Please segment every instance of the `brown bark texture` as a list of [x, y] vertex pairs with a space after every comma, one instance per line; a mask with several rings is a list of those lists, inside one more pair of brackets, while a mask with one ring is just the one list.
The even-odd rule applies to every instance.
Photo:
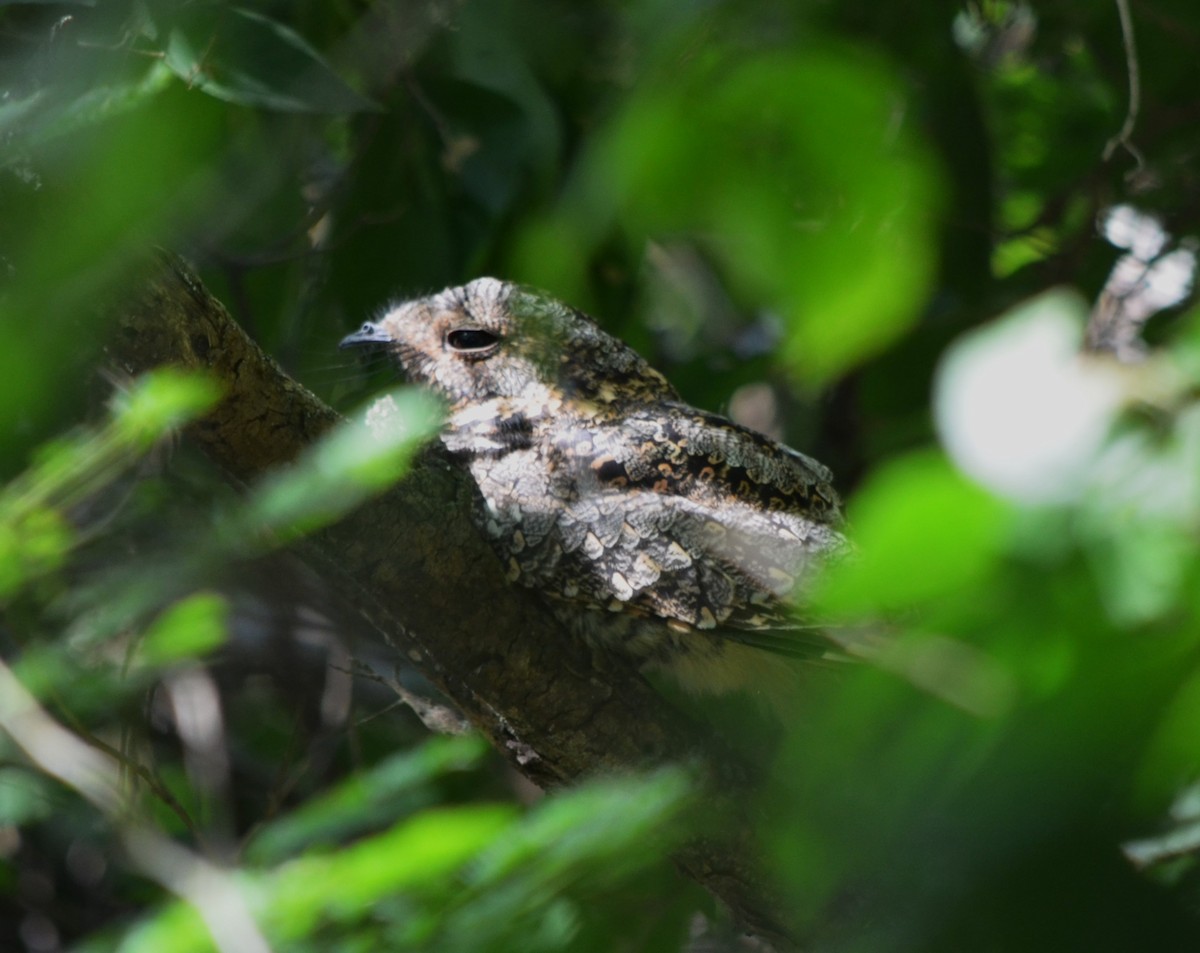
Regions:
[[[506, 584], [499, 562], [469, 522], [470, 481], [435, 453], [425, 453], [398, 485], [307, 540], [299, 553], [320, 571], [338, 595], [448, 696], [515, 768], [539, 786], [550, 790], [597, 775], [670, 762], [691, 765], [704, 792], [698, 835], [675, 854], [678, 867], [725, 903], [745, 927], [782, 949], [796, 945], [785, 925], [789, 919], [759, 869], [755, 838], [745, 807], [753, 802], [753, 773], [744, 760], [678, 712], [631, 668], [568, 637], [530, 593]], [[213, 411], [187, 429], [187, 435], [224, 471], [244, 484], [293, 461], [303, 449], [340, 421], [339, 415], [287, 375], [242, 330], [181, 258], [159, 251], [111, 303], [109, 358], [132, 375], [163, 365], [206, 369], [225, 387], [225, 397]]]

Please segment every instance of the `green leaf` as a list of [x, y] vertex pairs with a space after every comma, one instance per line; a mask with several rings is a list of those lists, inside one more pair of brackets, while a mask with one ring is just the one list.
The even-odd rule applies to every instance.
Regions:
[[200, 656], [215, 649], [225, 642], [227, 635], [228, 604], [225, 599], [215, 593], [201, 592], [182, 599], [162, 612], [146, 632], [138, 649], [138, 661], [142, 666], [157, 667]]
[[164, 62], [181, 80], [213, 97], [244, 106], [255, 106], [277, 111], [339, 114], [378, 109], [375, 103], [357, 93], [342, 80], [320, 54], [288, 26], [249, 10], [217, 4], [196, 5], [169, 31]]
[[119, 393], [114, 403], [114, 429], [122, 442], [140, 449], [145, 449], [174, 429], [193, 420], [215, 405], [222, 393], [219, 385], [203, 373], [166, 367], [144, 374], [130, 391]]
[[671, 767], [649, 773], [594, 780], [575, 790], [562, 792], [539, 803], [528, 817], [496, 840], [460, 875], [464, 884], [456, 896], [457, 908], [445, 917], [438, 945], [446, 950], [503, 950], [512, 948], [548, 950], [592, 948], [582, 944], [589, 917], [595, 918], [590, 902], [631, 883], [641, 873], [660, 870], [666, 856], [687, 832], [681, 816], [693, 797], [694, 781], [683, 769]]
[[470, 870], [467, 880], [477, 886], [504, 879], [523, 867], [538, 881], [564, 886], [572, 869], [599, 868], [600, 877], [617, 877], [647, 858], [662, 857], [683, 832], [676, 822], [691, 796], [692, 783], [686, 771], [670, 767], [644, 776], [631, 776], [592, 781], [585, 786], [543, 801], [529, 818], [509, 836], [493, 845]]
[[363, 840], [328, 857], [307, 857], [286, 866], [267, 885], [264, 918], [274, 936], [290, 939], [306, 935], [320, 919], [350, 920], [368, 912], [372, 904], [400, 890], [436, 887], [477, 853], [510, 828], [517, 815], [514, 807], [506, 805], [479, 805], [461, 808], [429, 810], [400, 824], [388, 832]]
[[0, 158], [0, 168], [16, 166], [27, 159], [28, 150], [40, 149], [60, 138], [90, 127], [101, 127], [142, 108], [174, 82], [172, 74], [160, 61], [154, 61], [143, 74], [130, 81], [108, 84], [89, 89], [66, 101], [58, 101], [39, 90], [21, 99], [15, 99], [0, 106], [0, 130], [13, 129], [22, 148], [6, 150]]
[[618, 222], [640, 242], [689, 237], [722, 265], [739, 295], [781, 314], [787, 326], [785, 357], [805, 379], [820, 383], [887, 346], [913, 322], [933, 276], [934, 213], [939, 203], [931, 163], [913, 134], [895, 121], [902, 95], [897, 81], [881, 63], [842, 51], [809, 49], [802, 54], [772, 51], [746, 56], [714, 46], [702, 56], [681, 58], [680, 68], [638, 89], [598, 139], [559, 223], [539, 223], [522, 250], [520, 269], [535, 283], [561, 288], [559, 275], [543, 273], [563, 257], [561, 252], [543, 260], [550, 235], [595, 242]]
[[277, 861], [317, 842], [326, 843], [345, 838], [395, 816], [412, 794], [448, 772], [464, 770], [477, 763], [487, 748], [481, 738], [468, 736], [434, 738], [414, 750], [397, 753], [365, 774], [347, 780], [324, 796], [312, 800], [260, 832], [248, 848], [248, 859], [258, 864]]
[[75, 542], [75, 534], [62, 512], [101, 490], [172, 429], [199, 415], [216, 401], [220, 392], [214, 383], [202, 375], [165, 368], [146, 374], [115, 399], [110, 423], [101, 429], [46, 443], [37, 449], [36, 462], [0, 492], [0, 599], [4, 599], [29, 580], [60, 567]]
[[1177, 791], [1181, 783], [1194, 782], [1200, 777], [1200, 672], [1193, 671], [1182, 683], [1167, 706], [1163, 716], [1143, 754], [1143, 760], [1137, 775], [1137, 794], [1144, 808], [1160, 809], [1164, 799]]
[[438, 402], [424, 391], [404, 389], [378, 399], [369, 412], [374, 422], [369, 426], [352, 422], [337, 428], [308, 450], [293, 467], [263, 482], [249, 503], [253, 517], [273, 531], [286, 537], [301, 535], [333, 521], [370, 496], [380, 492], [402, 476], [414, 451], [435, 432], [441, 418]]
[[75, 540], [75, 534], [60, 513], [50, 508], [38, 507], [21, 514], [6, 514], [0, 499], [0, 602], [9, 597], [29, 580], [53, 571], [63, 564]]
[[51, 791], [44, 779], [22, 768], [0, 768], [0, 828], [21, 825], [53, 815], [55, 806]]
[[874, 473], [850, 502], [848, 509], [860, 551], [825, 577], [816, 599], [823, 608], [836, 614], [872, 613], [909, 607], [971, 590], [1001, 555], [1004, 534], [1010, 523], [1005, 505], [955, 470], [940, 453], [920, 451], [894, 461]]
[[145, 922], [138, 924], [111, 946], [101, 946], [103, 951], [115, 950], [121, 953], [214, 953], [218, 950], [197, 910], [189, 905], [177, 902], [168, 904]]

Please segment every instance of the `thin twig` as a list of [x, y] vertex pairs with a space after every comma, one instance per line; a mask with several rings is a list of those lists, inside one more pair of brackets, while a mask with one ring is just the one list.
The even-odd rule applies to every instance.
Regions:
[[173, 812], [193, 839], [199, 841], [201, 835], [196, 824], [183, 806], [170, 790], [149, 768], [130, 757], [124, 752], [95, 735], [71, 717], [72, 728], [83, 741], [113, 758], [121, 767], [145, 784], [154, 796]]
[[1123, 147], [1136, 161], [1136, 171], [1140, 171], [1146, 163], [1139, 150], [1131, 143], [1131, 137], [1140, 109], [1140, 70], [1131, 14], [1128, 0], [1115, 0], [1119, 16], [1126, 59], [1129, 90], [1129, 101], [1125, 119], [1119, 132], [1107, 142], [1102, 155], [1104, 161], [1109, 161], [1118, 147]]
[[365, 663], [356, 661], [353, 670], [343, 670], [352, 675], [365, 678], [387, 687], [397, 695], [399, 700], [380, 711], [365, 716], [357, 721], [358, 726], [401, 707], [408, 707], [429, 731], [439, 734], [461, 735], [472, 730], [470, 722], [460, 713], [450, 706], [436, 703], [405, 688], [397, 676], [388, 677], [380, 675]]

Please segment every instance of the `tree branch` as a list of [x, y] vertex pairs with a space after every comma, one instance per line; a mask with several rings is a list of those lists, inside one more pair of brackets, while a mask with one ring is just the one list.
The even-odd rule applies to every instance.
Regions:
[[[599, 655], [565, 634], [529, 592], [506, 584], [498, 561], [467, 519], [472, 490], [467, 478], [434, 454], [426, 454], [402, 483], [306, 541], [302, 554], [317, 564], [334, 589], [459, 706], [466, 716], [518, 770], [541, 787], [552, 789], [594, 775], [671, 760], [696, 765], [705, 781], [703, 836], [687, 844], [676, 856], [678, 867], [726, 903], [743, 925], [782, 947], [793, 946], [778, 902], [758, 871], [753, 832], [745, 813], [753, 772], [739, 755], [723, 748], [675, 710], [621, 659]], [[110, 307], [116, 325], [108, 354], [132, 374], [163, 364], [206, 369], [224, 384], [228, 394], [214, 411], [186, 431], [216, 464], [243, 483], [294, 460], [302, 449], [338, 422], [338, 415], [279, 369], [241, 330], [180, 258], [161, 252], [126, 296]]]

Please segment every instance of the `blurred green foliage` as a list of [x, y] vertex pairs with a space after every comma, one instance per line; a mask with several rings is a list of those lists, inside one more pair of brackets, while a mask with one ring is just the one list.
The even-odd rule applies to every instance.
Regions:
[[[815, 701], [785, 740], [755, 808], [762, 840], [802, 929], [816, 923], [832, 949], [883, 951], [1196, 949], [1200, 871], [1197, 533], [1200, 527], [1197, 313], [1187, 294], [1149, 324], [1150, 358], [1126, 369], [1076, 361], [1080, 299], [1043, 291], [1065, 285], [1095, 301], [1121, 254], [1097, 232], [1107, 208], [1126, 202], [1159, 220], [1164, 250], [1188, 253], [1200, 231], [1194, 67], [1200, 16], [1192, 0], [1134, 3], [1138, 109], [1128, 141], [1115, 140], [1130, 104], [1130, 64], [1116, 1], [978, 0], [959, 3], [430, 0], [374, 3], [247, 2], [0, 3], [0, 662], [38, 702], [38, 722], [10, 696], [0, 705], [0, 950], [213, 949], [212, 924], [184, 873], [231, 888], [274, 949], [680, 950], [695, 911], [721, 919], [664, 861], [688, 830], [689, 781], [675, 770], [604, 780], [537, 802], [475, 738], [429, 739], [384, 686], [394, 660], [352, 640], [354, 627], [282, 548], [400, 475], [436, 415], [402, 391], [394, 446], [339, 432], [296, 468], [237, 497], [168, 433], [218, 397], [204, 380], [165, 373], [116, 390], [104, 376], [102, 305], [149, 242], [187, 253], [243, 325], [297, 377], [343, 408], [381, 383], [337, 359], [335, 341], [388, 301], [487, 274], [532, 282], [589, 311], [653, 360], [696, 405], [735, 409], [835, 468], [862, 555], [824, 580], [815, 600], [853, 634], [888, 627], [874, 662], [814, 683]], [[113, 813], [22, 731], [59, 725], [101, 757], [124, 807]], [[257, 948], [232, 918], [222, 950]]]

